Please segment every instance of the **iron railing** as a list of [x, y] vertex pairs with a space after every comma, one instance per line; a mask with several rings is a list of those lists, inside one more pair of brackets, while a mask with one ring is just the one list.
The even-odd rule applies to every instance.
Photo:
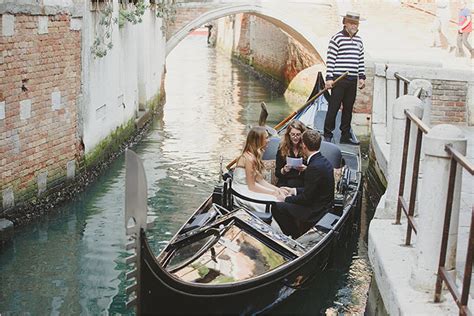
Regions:
[[396, 73], [395, 71], [394, 76], [396, 79], [396, 98], [400, 97], [400, 86], [402, 81], [403, 83], [403, 91], [404, 91], [403, 95], [409, 94], [408, 93], [408, 87], [410, 83], [410, 80], [407, 78], [401, 75], [397, 72]]
[[[396, 224], [400, 224], [402, 209], [408, 221], [405, 243], [407, 246], [411, 244], [411, 239], [412, 231], [417, 232], [417, 226], [414, 219], [414, 213], [418, 181], [418, 177], [423, 133], [427, 133], [429, 131], [429, 127], [413, 114], [410, 111], [406, 110], [404, 112], [406, 116], [406, 122], [401, 170], [399, 189], [397, 201]], [[405, 183], [410, 137], [411, 123], [415, 124], [417, 128], [417, 137], [416, 141], [412, 176], [410, 196], [408, 206], [403, 196], [405, 188]]]
[[440, 302], [441, 298], [442, 285], [443, 280], [459, 308], [459, 315], [471, 315], [468, 305], [468, 301], [470, 289], [472, 268], [472, 260], [474, 249], [474, 207], [471, 208], [471, 221], [464, 273], [461, 294], [455, 283], [455, 279], [449, 274], [445, 267], [451, 218], [453, 200], [457, 165], [461, 165], [472, 176], [474, 173], [474, 166], [460, 153], [450, 145], [446, 145], [445, 150], [451, 157], [451, 161], [447, 197], [445, 216], [438, 269], [437, 279], [435, 289], [435, 302]]
[[[437, 303], [441, 300], [442, 285], [444, 281], [459, 308], [459, 315], [473, 315], [468, 307], [468, 302], [471, 282], [474, 245], [474, 207], [471, 208], [471, 222], [461, 293], [456, 285], [456, 281], [454, 277], [449, 274], [445, 267], [451, 218], [453, 200], [457, 165], [459, 164], [472, 175], [474, 174], [474, 166], [460, 153], [449, 144], [444, 148], [451, 158], [450, 173], [448, 183], [448, 190], [444, 223], [437, 277], [434, 302]], [[414, 212], [416, 199], [421, 151], [423, 135], [429, 132], [430, 128], [410, 111], [405, 110], [406, 122], [399, 189], [397, 200], [396, 224], [400, 224], [402, 209], [407, 219], [407, 229], [405, 243], [408, 247], [411, 243], [412, 230], [417, 235], [417, 226], [414, 217]], [[412, 123], [416, 124], [417, 130], [410, 195], [408, 205], [404, 198], [405, 183], [410, 141], [410, 132]], [[411, 81], [396, 72], [394, 75], [397, 80], [397, 87], [396, 96], [399, 97], [401, 84], [403, 81], [403, 95], [408, 94], [408, 86]], [[419, 98], [422, 94], [423, 90], [420, 88], [412, 93]]]

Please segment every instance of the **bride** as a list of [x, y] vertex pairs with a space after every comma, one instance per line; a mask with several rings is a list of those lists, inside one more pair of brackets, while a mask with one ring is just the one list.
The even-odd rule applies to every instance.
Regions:
[[[264, 165], [262, 159], [263, 153], [268, 142], [266, 128], [259, 126], [252, 128], [248, 134], [242, 153], [239, 157], [234, 171], [232, 188], [240, 194], [257, 200], [272, 201], [276, 202], [283, 199], [289, 194], [289, 190], [285, 187], [279, 188], [266, 181], [263, 177]], [[265, 212], [265, 205], [249, 202], [235, 197], [235, 204], [261, 212]]]

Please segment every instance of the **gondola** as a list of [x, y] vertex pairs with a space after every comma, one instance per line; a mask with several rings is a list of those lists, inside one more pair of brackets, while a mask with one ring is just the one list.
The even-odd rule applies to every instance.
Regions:
[[[232, 170], [226, 173], [223, 180], [178, 231], [158, 256], [153, 253], [148, 242], [146, 230], [150, 224], [147, 220], [147, 193], [145, 173], [139, 157], [129, 149], [126, 153], [126, 179], [125, 222], [130, 241], [126, 248], [134, 252], [125, 262], [133, 267], [126, 278], [134, 281], [125, 291], [129, 296], [127, 307], [136, 307], [137, 315], [176, 314], [255, 314], [267, 311], [292, 294], [321, 276], [336, 249], [346, 243], [353, 231], [359, 215], [362, 189], [361, 160], [359, 146], [346, 145], [323, 142], [320, 151], [329, 159], [340, 175], [336, 181], [335, 202], [305, 234], [294, 240], [271, 226], [271, 202], [249, 200], [266, 204], [266, 213], [258, 212], [238, 207], [233, 203], [235, 197], [244, 198], [232, 189]], [[325, 116], [327, 92], [319, 93], [325, 84], [320, 73], [307, 105], [294, 116], [312, 128], [320, 130]], [[270, 161], [274, 159], [279, 140], [286, 127], [282, 125], [271, 138], [263, 158]]]

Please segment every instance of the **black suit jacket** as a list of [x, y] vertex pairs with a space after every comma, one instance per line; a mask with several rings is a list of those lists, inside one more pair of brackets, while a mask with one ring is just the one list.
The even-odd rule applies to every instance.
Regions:
[[330, 162], [319, 152], [311, 157], [304, 175], [304, 188], [297, 188], [297, 195], [286, 197], [285, 202], [297, 204], [311, 209], [312, 212], [319, 212], [332, 206], [334, 199], [334, 185], [335, 187], [334, 179], [333, 168]]

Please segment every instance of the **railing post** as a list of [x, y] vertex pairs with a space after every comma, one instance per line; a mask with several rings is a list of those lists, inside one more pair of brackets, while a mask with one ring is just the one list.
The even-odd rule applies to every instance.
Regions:
[[412, 79], [408, 87], [408, 94], [413, 95], [417, 89], [422, 88], [422, 94], [419, 96], [423, 103], [423, 117], [422, 121], [428, 126], [431, 126], [431, 120], [432, 98], [432, 85], [429, 81], [422, 79]]
[[[386, 218], [395, 219], [395, 212], [397, 204], [401, 171], [402, 158], [404, 142], [406, 120], [405, 109], [409, 111], [421, 119], [422, 113], [422, 104], [420, 99], [416, 97], [408, 95], [403, 95], [394, 102], [392, 124], [392, 140], [390, 148], [390, 157], [388, 169], [388, 186], [386, 192], [386, 198], [384, 212], [379, 212], [374, 215], [378, 218]], [[407, 166], [409, 168], [413, 168], [413, 161], [408, 161]], [[414, 126], [410, 129], [416, 129]]]
[[[413, 265], [411, 283], [413, 287], [422, 289], [433, 293], [436, 280], [443, 229], [445, 210], [448, 193], [448, 183], [450, 168], [450, 158], [445, 149], [446, 144], [450, 144], [462, 154], [466, 153], [467, 140], [460, 129], [451, 125], [443, 124], [434, 126], [425, 136], [423, 149], [425, 156], [422, 166], [423, 172], [423, 178], [419, 198], [419, 213], [418, 224], [419, 230], [417, 236], [415, 265]], [[450, 271], [455, 267], [456, 247], [459, 215], [461, 178], [461, 168], [458, 168], [453, 196], [453, 201], [445, 268]]]
[[[431, 121], [432, 99], [432, 85], [429, 81], [422, 79], [412, 79], [408, 87], [408, 94], [413, 95], [417, 90], [421, 88], [422, 89], [421, 94], [419, 97], [423, 103], [423, 115], [422, 122], [426, 124], [428, 127], [431, 126]], [[422, 176], [422, 171], [420, 168], [419, 181], [421, 182]], [[422, 150], [421, 161], [425, 158]], [[420, 184], [420, 190], [421, 188], [421, 183]]]

